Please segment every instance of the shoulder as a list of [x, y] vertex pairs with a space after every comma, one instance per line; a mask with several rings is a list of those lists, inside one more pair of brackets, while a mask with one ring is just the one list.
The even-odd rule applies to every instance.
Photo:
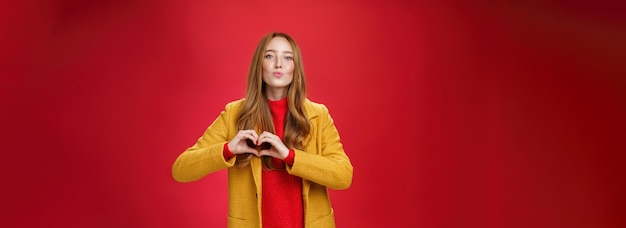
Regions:
[[328, 115], [329, 112], [327, 107], [324, 104], [315, 102], [312, 101], [307, 98], [305, 101], [304, 106], [307, 112], [308, 118], [312, 118], [319, 115], [325, 116], [323, 115]]
[[226, 104], [222, 113], [227, 115], [229, 116], [238, 114], [242, 108], [244, 103], [245, 98], [244, 98], [236, 100], [232, 101], [231, 101]]
[[235, 109], [239, 110], [242, 107], [245, 100], [245, 98], [243, 98], [233, 101], [227, 103], [225, 107], [226, 110], [230, 110]]

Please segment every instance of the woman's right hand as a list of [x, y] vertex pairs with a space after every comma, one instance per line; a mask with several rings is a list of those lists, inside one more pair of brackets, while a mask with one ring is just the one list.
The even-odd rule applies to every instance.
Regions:
[[259, 155], [259, 151], [255, 148], [249, 147], [246, 141], [248, 139], [252, 141], [253, 142], [257, 142], [258, 137], [259, 137], [255, 130], [240, 130], [233, 138], [228, 144], [228, 149], [234, 154], [242, 154], [249, 153], [254, 155], [258, 157]]

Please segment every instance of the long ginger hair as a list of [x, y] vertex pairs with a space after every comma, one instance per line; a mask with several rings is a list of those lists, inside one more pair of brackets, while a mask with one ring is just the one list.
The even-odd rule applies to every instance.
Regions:
[[[303, 149], [303, 141], [310, 131], [310, 124], [305, 112], [304, 105], [306, 98], [306, 89], [305, 80], [300, 49], [293, 39], [289, 35], [282, 33], [270, 33], [261, 40], [256, 49], [252, 60], [248, 75], [246, 99], [245, 99], [237, 121], [237, 130], [255, 129], [258, 133], [265, 131], [275, 133], [275, 127], [284, 127], [283, 141], [288, 148]], [[274, 126], [272, 119], [270, 110], [265, 91], [266, 85], [262, 78], [264, 54], [269, 43], [275, 37], [283, 37], [289, 42], [293, 51], [294, 70], [292, 83], [288, 86], [287, 99], [288, 109], [286, 115], [284, 126]], [[236, 160], [236, 165], [240, 167], [247, 166], [252, 158], [250, 154], [238, 154]], [[271, 157], [263, 157], [262, 160], [265, 167], [272, 168], [271, 162]]]

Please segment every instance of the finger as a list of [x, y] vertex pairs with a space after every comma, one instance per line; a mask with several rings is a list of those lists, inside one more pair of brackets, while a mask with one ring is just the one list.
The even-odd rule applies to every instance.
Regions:
[[281, 159], [281, 160], [285, 158], [287, 156], [283, 157], [282, 157], [280, 152], [278, 150], [274, 149], [269, 149], [267, 150], [263, 150], [259, 151], [259, 156], [270, 156], [276, 158]]
[[237, 133], [237, 135], [252, 135], [257, 133], [253, 130], [239, 130]]
[[263, 148], [264, 149], [260, 151], [267, 150], [271, 151], [269, 152], [273, 152], [272, 150], [279, 152], [287, 149], [286, 145], [280, 140], [277, 140], [265, 138], [266, 139], [261, 140], [261, 143], [268, 143], [272, 146]]
[[262, 134], [258, 136], [260, 137], [271, 137], [278, 138], [278, 136], [270, 132], [265, 131], [261, 133]]
[[240, 130], [238, 134], [244, 135], [253, 140], [254, 141], [256, 141], [257, 140], [259, 136], [256, 132], [257, 131], [251, 130]]
[[[257, 138], [252, 135], [244, 135], [243, 137], [245, 138], [244, 141], [250, 140], [253, 143], [251, 144], [256, 144], [256, 143], [258, 139], [259, 138]], [[247, 141], [246, 144], [248, 144]]]
[[259, 137], [259, 142], [262, 139], [268, 139], [276, 141], [281, 141], [280, 137], [279, 137], [276, 135], [272, 133], [268, 132], [263, 132]]
[[238, 141], [240, 144], [242, 140], [249, 139], [255, 142], [257, 141], [258, 137], [254, 131], [250, 130], [241, 130], [243, 131], [239, 131], [237, 135], [234, 138], [234, 140], [238, 140]]
[[258, 157], [260, 157], [259, 153], [260, 155], [259, 151], [258, 151], [255, 149], [248, 151], [248, 153], [252, 154]]
[[276, 145], [277, 141], [276, 139], [268, 137], [261, 136], [258, 140], [257, 145], [260, 145], [264, 143], [269, 143], [273, 145]]
[[248, 145], [240, 145], [239, 148], [239, 152], [236, 154], [253, 154], [257, 156], [259, 154], [256, 148], [247, 146]]
[[276, 157], [275, 154], [276, 153], [273, 153], [269, 150], [262, 150], [257, 153], [259, 153], [259, 157], [262, 156], [267, 156]]

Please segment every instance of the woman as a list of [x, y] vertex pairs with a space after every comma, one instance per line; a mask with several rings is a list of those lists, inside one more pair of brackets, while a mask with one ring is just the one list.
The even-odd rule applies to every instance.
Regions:
[[180, 182], [188, 182], [198, 180], [210, 173], [227, 168], [229, 200], [228, 227], [335, 227], [334, 217], [326, 188], [345, 189], [351, 185], [353, 168], [343, 149], [338, 132], [326, 106], [309, 101], [305, 95], [306, 88], [300, 50], [292, 38], [285, 33], [271, 33], [263, 38], [256, 49], [249, 72], [246, 98], [227, 104], [224, 110], [193, 146], [184, 151], [176, 160], [172, 170], [174, 179]]

